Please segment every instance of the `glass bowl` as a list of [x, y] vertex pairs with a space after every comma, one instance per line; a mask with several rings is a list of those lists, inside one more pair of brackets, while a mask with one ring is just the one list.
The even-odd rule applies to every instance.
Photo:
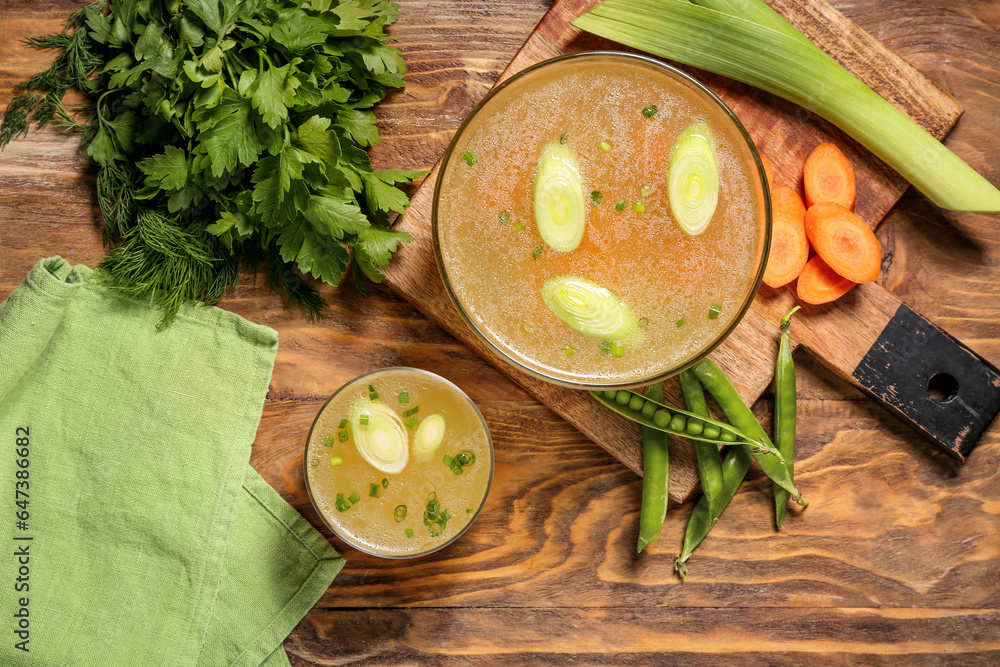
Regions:
[[[485, 505], [492, 483], [494, 471], [494, 451], [489, 429], [480, 411], [464, 392], [450, 381], [426, 370], [406, 367], [391, 367], [362, 374], [343, 385], [323, 404], [310, 429], [304, 453], [304, 477], [309, 498], [323, 521], [336, 536], [359, 551], [383, 558], [398, 559], [424, 556], [449, 546], [473, 524]], [[341, 423], [354, 401], [370, 401], [369, 386], [375, 387], [381, 401], [407, 422], [402, 413], [409, 409], [418, 408], [415, 418], [421, 419], [435, 412], [445, 417], [445, 437], [432, 456], [423, 462], [414, 454], [411, 443], [416, 427], [408, 428], [410, 453], [409, 462], [402, 472], [394, 475], [381, 472], [360, 457], [352, 439], [340, 440]], [[423, 521], [424, 501], [438, 499], [442, 513], [446, 508], [451, 514], [440, 536], [433, 536]], [[458, 475], [442, 462], [445, 454], [453, 455], [464, 448], [476, 452], [475, 460]], [[336, 495], [339, 491], [345, 498], [355, 491], [361, 498], [342, 512], [336, 508]], [[407, 506], [403, 519], [397, 519], [392, 511], [399, 503]], [[329, 462], [335, 457], [342, 459], [335, 468]], [[363, 520], [366, 532], [353, 524]], [[406, 392], [407, 403], [398, 395]], [[370, 497], [370, 491], [379, 493], [378, 497]], [[369, 487], [382, 486], [377, 492]], [[357, 509], [353, 504], [367, 504]]]
[[[493, 88], [464, 121], [446, 151], [436, 181], [432, 212], [432, 225], [436, 258], [442, 279], [451, 300], [466, 323], [484, 344], [507, 363], [530, 375], [555, 384], [572, 388], [593, 390], [640, 387], [670, 377], [691, 366], [714, 350], [736, 327], [749, 308], [757, 292], [764, 272], [771, 234], [771, 218], [770, 195], [764, 168], [755, 145], [740, 121], [720, 99], [703, 85], [682, 71], [649, 57], [619, 52], [602, 51], [567, 55], [547, 60], [525, 69]], [[452, 179], [457, 182], [463, 177], [458, 170], [473, 166], [467, 163], [475, 156], [465, 153], [469, 140], [477, 137], [476, 132], [488, 122], [493, 123], [481, 134], [499, 147], [518, 138], [500, 122], [491, 120], [491, 114], [501, 108], [506, 115], [519, 101], [518, 96], [525, 96], [524, 107], [534, 98], [527, 97], [533, 85], [559, 68], [566, 72], [578, 71], [583, 66], [593, 68], [616, 67], [644, 72], [643, 76], [656, 76], [658, 81], [668, 80], [675, 89], [684, 91], [678, 95], [687, 104], [705, 114], [716, 127], [724, 129], [733, 157], [732, 164], [738, 165], [739, 180], [748, 186], [731, 189], [748, 196], [750, 214], [746, 216], [749, 231], [747, 243], [756, 242], [755, 250], [750, 244], [747, 264], [753, 267], [733, 280], [738, 285], [737, 296], [725, 305], [727, 317], [732, 317], [717, 333], [713, 331], [710, 339], [702, 341], [678, 358], [655, 357], [649, 371], [629, 377], [610, 377], [607, 372], [568, 371], [540, 362], [521, 351], [509, 340], [502, 341], [490, 334], [491, 328], [498, 330], [497, 321], [487, 321], [466, 304], [462, 296], [462, 290], [449, 270], [449, 261], [457, 271], [461, 262], [448, 260], [443, 245], [458, 242], [447, 240], [453, 236], [458, 239], [461, 235], [452, 229], [446, 229], [441, 207], [457, 211], [468, 205], [466, 201], [445, 191]], [[505, 224], [514, 220], [506, 210], [508, 217], [506, 221], [501, 217], [498, 223], [496, 213], [484, 219], [478, 213], [473, 224]], [[507, 287], [500, 282], [494, 296], [476, 298], [497, 300]], [[478, 188], [475, 196], [485, 200], [491, 196], [489, 188]], [[664, 150], [668, 152], [674, 137], [666, 138]], [[614, 206], [614, 201], [605, 197], [604, 204]], [[534, 226], [533, 218], [526, 218], [529, 228]], [[449, 251], [457, 254], [459, 246], [455, 245]], [[449, 197], [453, 198], [446, 205], [441, 202]], [[473, 256], [469, 250], [461, 250], [469, 256]], [[575, 353], [567, 348], [567, 357]], [[510, 321], [502, 324], [511, 329]], [[449, 213], [453, 219], [460, 213]], [[495, 138], [488, 132], [497, 131]], [[601, 109], [594, 109], [595, 115], [600, 113]], [[525, 178], [520, 177], [519, 183], [524, 183]], [[525, 328], [533, 322], [525, 321]], [[732, 176], [731, 181], [735, 183], [738, 179]], [[453, 169], [456, 175], [449, 179]], [[665, 328], [660, 335], [667, 336]], [[536, 122], [529, 117], [528, 123]]]

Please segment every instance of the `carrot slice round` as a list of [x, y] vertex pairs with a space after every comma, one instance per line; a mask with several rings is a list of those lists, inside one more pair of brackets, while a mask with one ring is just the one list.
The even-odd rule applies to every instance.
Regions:
[[877, 279], [881, 267], [882, 251], [880, 243], [867, 223], [846, 208], [836, 203], [818, 203], [808, 209], [804, 219], [807, 236], [815, 251], [832, 269], [845, 278], [856, 283], [872, 282]]
[[796, 288], [798, 297], [803, 302], [814, 305], [818, 305], [831, 302], [839, 298], [849, 291], [856, 283], [843, 278], [824, 262], [820, 256], [814, 256], [805, 266], [799, 275]]
[[796, 278], [805, 265], [808, 258], [809, 245], [804, 225], [805, 207], [799, 195], [791, 188], [779, 187], [772, 192], [772, 233], [770, 249], [763, 279], [764, 283], [773, 288], [780, 287], [789, 283]]
[[816, 147], [805, 162], [803, 176], [807, 204], [810, 208], [815, 204], [825, 202], [837, 203], [852, 211], [855, 207], [856, 195], [856, 179], [854, 169], [850, 162], [836, 145], [824, 143]]

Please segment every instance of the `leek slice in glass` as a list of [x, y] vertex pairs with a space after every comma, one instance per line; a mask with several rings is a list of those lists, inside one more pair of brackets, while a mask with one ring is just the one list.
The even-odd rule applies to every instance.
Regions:
[[[380, 471], [389, 474], [400, 473], [408, 464], [408, 433], [400, 418], [380, 401], [366, 402], [359, 402], [352, 407], [349, 417], [352, 438], [359, 453], [367, 462]], [[361, 416], [367, 416], [367, 424], [361, 424]]]
[[607, 0], [572, 22], [578, 28], [645, 51], [752, 85], [794, 102], [838, 126], [909, 181], [939, 207], [959, 211], [1000, 212], [1000, 191], [910, 118], [866, 86], [759, 0], [696, 0], [697, 5], [683, 0]]
[[426, 416], [420, 424], [415, 434], [414, 441], [414, 454], [421, 460], [426, 460], [430, 458], [442, 442], [445, 434], [445, 420], [441, 415], [436, 413]]
[[546, 145], [539, 155], [536, 166], [533, 195], [533, 210], [537, 228], [546, 246], [561, 252], [570, 252], [576, 249], [582, 241], [585, 230], [586, 209], [584, 187], [576, 154], [570, 146], [555, 140]]
[[719, 176], [714, 143], [710, 129], [704, 123], [693, 123], [683, 130], [676, 140], [670, 157], [668, 179], [668, 193], [671, 210], [676, 221], [683, 231], [690, 236], [697, 236], [704, 232], [710, 224], [717, 206], [719, 189]]
[[563, 275], [547, 279], [541, 290], [543, 300], [552, 312], [571, 328], [586, 336], [600, 341], [617, 343], [626, 348], [635, 348], [642, 344], [643, 330], [637, 317], [616, 295], [592, 280], [572, 275]]

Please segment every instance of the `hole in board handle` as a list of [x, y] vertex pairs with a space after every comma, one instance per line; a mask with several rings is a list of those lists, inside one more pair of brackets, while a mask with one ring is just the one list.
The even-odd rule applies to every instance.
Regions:
[[927, 385], [928, 393], [929, 397], [935, 401], [944, 403], [953, 400], [958, 394], [959, 384], [956, 378], [947, 373], [937, 373], [930, 378]]

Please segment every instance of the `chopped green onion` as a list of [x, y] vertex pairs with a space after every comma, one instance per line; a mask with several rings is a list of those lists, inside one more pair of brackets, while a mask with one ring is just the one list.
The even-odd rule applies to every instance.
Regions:
[[710, 307], [708, 314], [708, 319], [713, 320], [717, 319], [722, 309], [721, 305], [713, 303]]
[[369, 400], [373, 402], [378, 400], [379, 396], [377, 392], [373, 392], [369, 394]]
[[501, 226], [505, 225], [509, 222], [510, 218], [510, 212], [504, 209], [498, 216], [499, 223]]
[[514, 226], [513, 224], [514, 229], [518, 232], [522, 232], [523, 233], [526, 229], [525, 225], [519, 221], [515, 221]]
[[565, 355], [567, 358], [571, 358], [575, 353], [575, 349], [572, 345], [568, 345], [565, 349], [564, 351]]
[[476, 455], [472, 450], [466, 449], [459, 453], [455, 458], [458, 463], [464, 467], [474, 464], [476, 461]]
[[536, 332], [537, 328], [535, 323], [531, 321], [526, 321], [522, 323], [522, 328], [525, 333], [532, 334]]
[[646, 198], [650, 196], [651, 192], [650, 188], [645, 187], [641, 189], [640, 194], [641, 198]]
[[455, 459], [449, 455], [445, 454], [442, 461], [445, 466], [450, 468], [455, 465]]
[[468, 149], [462, 156], [468, 166], [472, 166], [477, 163], [478, 159]]
[[373, 385], [374, 384], [370, 384], [369, 383], [368, 388], [369, 393], [375, 393], [376, 391]]
[[336, 497], [335, 504], [336, 509], [340, 512], [350, 509], [352, 505], [345, 499], [342, 493], [338, 493]]
[[310, 461], [311, 468], [312, 467], [317, 467], [319, 463], [318, 459], [314, 457]]
[[398, 396], [399, 404], [404, 405], [408, 403], [410, 398], [408, 392], [401, 392]]
[[615, 206], [615, 210], [618, 212], [622, 212], [625, 210], [627, 203], [625, 200], [622, 200], [617, 202]]
[[599, 205], [603, 200], [603, 196], [601, 192], [597, 190], [592, 190], [590, 193], [590, 200], [593, 205]]
[[646, 208], [644, 204], [640, 202], [634, 202], [632, 208], [634, 212], [641, 213], [645, 212]]
[[414, 532], [412, 528], [407, 528], [405, 532], [407, 538], [411, 538], [414, 536]]
[[544, 252], [544, 245], [538, 245], [532, 252], [532, 259], [537, 260], [540, 255]]
[[340, 442], [345, 442], [349, 439], [349, 435], [347, 429], [344, 429], [339, 431], [338, 436]]
[[369, 423], [369, 416], [367, 415], [361, 415], [360, 419], [360, 423], [363, 425], [368, 425]]
[[419, 420], [415, 417], [412, 417], [406, 422], [406, 426], [410, 429], [416, 428], [419, 423]]
[[467, 508], [466, 511], [467, 514], [469, 514], [473, 513], [474, 510], [471, 508]]
[[396, 522], [398, 523], [404, 520], [407, 514], [407, 509], [406, 505], [402, 504], [395, 507], [393, 515]]
[[612, 356], [619, 358], [623, 358], [624, 349], [622, 345], [613, 342], [610, 346], [610, 352]]
[[608, 0], [572, 22], [576, 27], [642, 50], [746, 83], [794, 102], [839, 126], [899, 173], [941, 208], [962, 211], [1000, 211], [1000, 191], [901, 111], [863, 84], [760, 0], [699, 0], [698, 4], [674, 0]]
[[642, 115], [646, 118], [651, 118], [657, 113], [658, 109], [656, 105], [650, 105], [642, 109]]
[[606, 153], [610, 151], [612, 147], [611, 143], [607, 141], [603, 141], [599, 144], [599, 148], [601, 151]]
[[352, 505], [357, 504], [360, 500], [360, 496], [357, 492], [353, 492], [348, 498]]
[[560, 135], [559, 142], [560, 144], [564, 144], [567, 142], [568, 138], [568, 134], [564, 133]]
[[348, 420], [345, 418], [341, 420], [339, 424], [339, 428], [341, 429], [345, 428], [348, 424]]
[[370, 497], [379, 498], [382, 488], [379, 484], [375, 483], [370, 483], [369, 495]]
[[685, 323], [686, 321], [684, 317], [680, 317], [675, 323], [675, 326], [678, 328], [682, 327]]
[[639, 327], [644, 328], [648, 327], [648, 318], [644, 317], [643, 317], [639, 319], [638, 323]]
[[406, 411], [402, 414], [404, 418], [408, 418], [413, 416], [419, 412], [419, 405], [416, 406]]
[[438, 523], [434, 522], [428, 525], [429, 534], [433, 537], [439, 537], [443, 532], [445, 528]]
[[383, 478], [381, 484], [384, 489], [388, 489], [389, 483], [389, 482], [388, 478]]
[[335, 456], [330, 459], [330, 461], [331, 467], [335, 467], [342, 464], [342, 458], [339, 456]]
[[327, 437], [323, 439], [323, 444], [324, 446], [329, 448], [334, 446], [335, 442], [333, 438], [331, 437]]

